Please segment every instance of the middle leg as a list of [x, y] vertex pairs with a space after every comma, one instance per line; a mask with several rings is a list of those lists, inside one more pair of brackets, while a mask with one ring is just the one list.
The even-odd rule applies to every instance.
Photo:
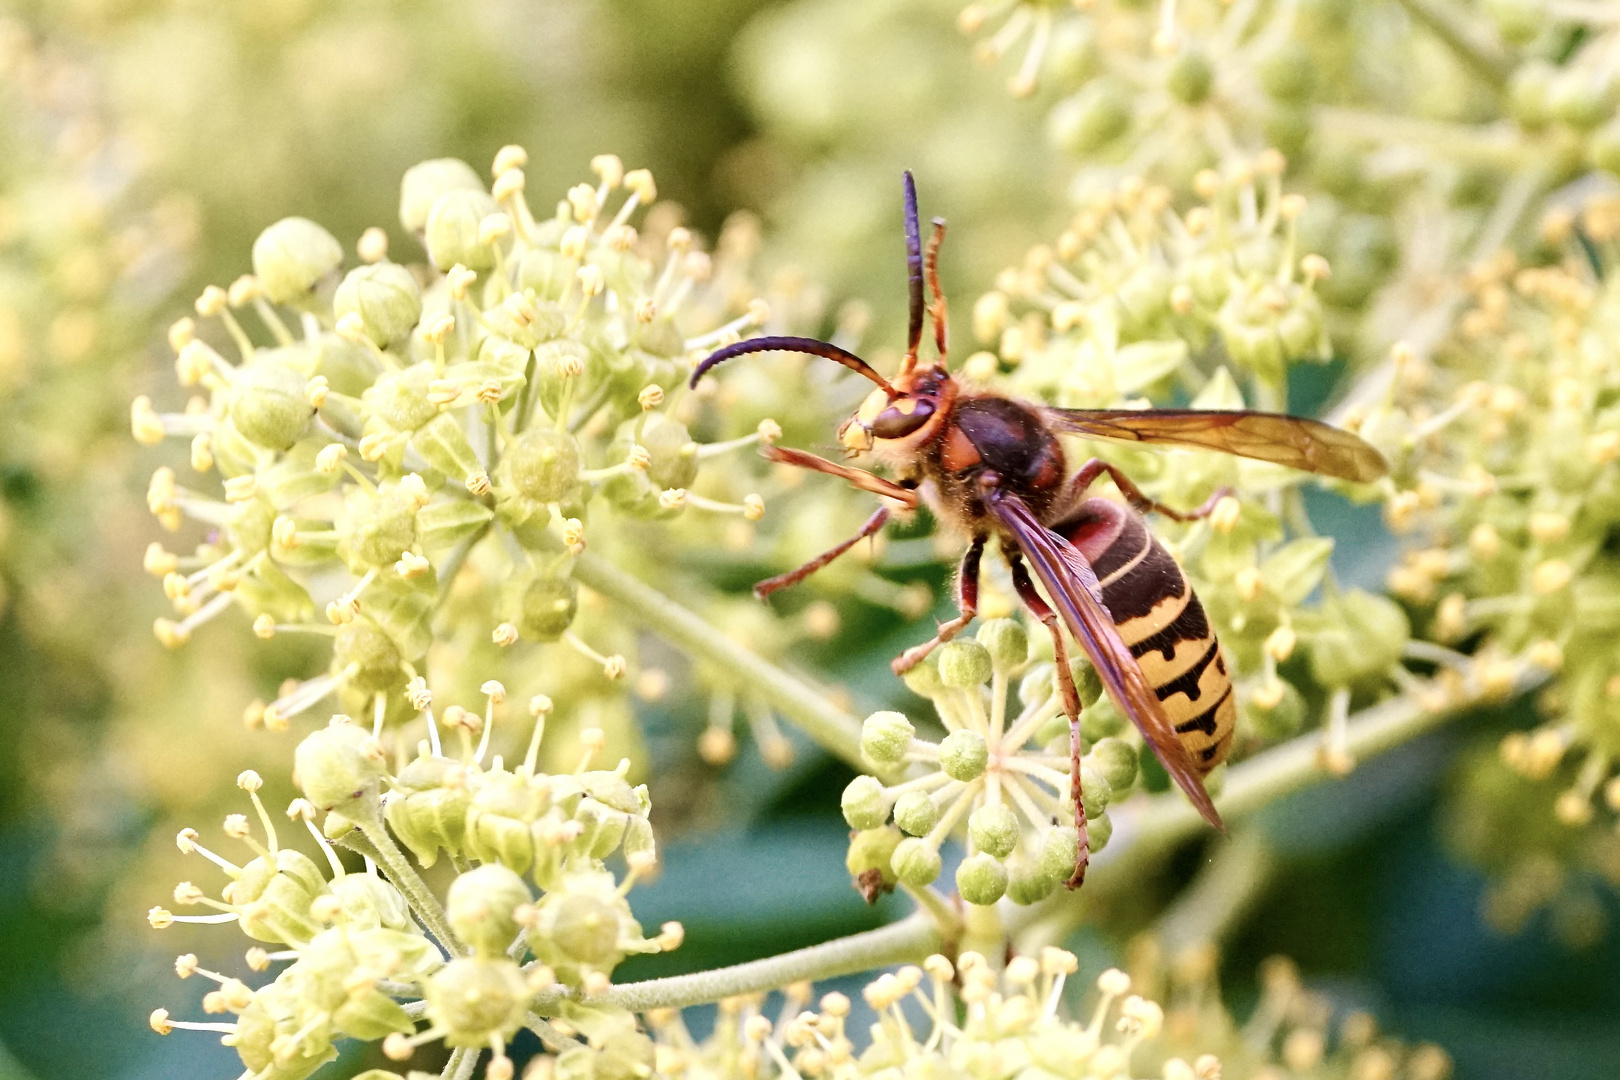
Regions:
[[862, 540], [874, 535], [884, 527], [890, 515], [890, 507], [882, 506], [871, 516], [856, 535], [810, 560], [803, 565], [789, 572], [758, 582], [753, 589], [754, 596], [760, 600], [764, 600], [776, 591], [794, 585], [835, 560]]
[[1070, 726], [1070, 795], [1074, 808], [1074, 821], [1078, 836], [1074, 871], [1065, 884], [1071, 890], [1082, 885], [1089, 860], [1089, 845], [1087, 821], [1082, 799], [1080, 714], [1081, 704], [1068, 660], [1064, 630], [1056, 614], [1038, 592], [1020, 556], [1016, 553], [1008, 553], [1008, 559], [1015, 589], [1020, 599], [1033, 615], [1047, 627], [1053, 642], [1056, 680]]
[[976, 616], [977, 608], [980, 563], [987, 538], [981, 535], [974, 538], [962, 560], [958, 577], [958, 616], [939, 625], [937, 634], [929, 641], [907, 650], [891, 664], [892, 670], [900, 676], [922, 661], [937, 647], [949, 641]]
[[1076, 503], [1089, 487], [1102, 475], [1108, 475], [1133, 508], [1142, 513], [1157, 512], [1176, 521], [1192, 521], [1208, 516], [1220, 500], [1231, 493], [1231, 489], [1226, 487], [1219, 488], [1200, 506], [1190, 511], [1180, 511], [1151, 499], [1119, 468], [1099, 458], [1092, 458], [1083, 464], [1070, 482], [1068, 496], [1071, 504]]

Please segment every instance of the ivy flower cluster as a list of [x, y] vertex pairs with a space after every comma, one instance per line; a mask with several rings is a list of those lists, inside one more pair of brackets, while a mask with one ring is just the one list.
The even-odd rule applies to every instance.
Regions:
[[[253, 855], [240, 864], [203, 846], [197, 830], [184, 829], [176, 840], [183, 852], [204, 858], [228, 878], [217, 899], [189, 880], [174, 888], [175, 906], [212, 908], [213, 915], [182, 915], [154, 906], [147, 919], [158, 930], [179, 922], [234, 923], [252, 942], [244, 964], [255, 975], [285, 963], [269, 982], [204, 970], [191, 953], [176, 959], [179, 977], [201, 976], [217, 984], [200, 1002], [206, 1014], [235, 1014], [232, 1021], [180, 1021], [158, 1008], [150, 1023], [162, 1035], [179, 1028], [219, 1032], [255, 1080], [300, 1080], [337, 1055], [333, 1044], [343, 1038], [378, 1041], [390, 1059], [409, 1060], [418, 1046], [440, 1040], [466, 1057], [490, 1050], [487, 1078], [509, 1080], [514, 1070], [504, 1048], [520, 1027], [536, 1031], [551, 1048], [595, 1056], [599, 1022], [609, 1015], [571, 1000], [608, 990], [613, 970], [627, 955], [675, 948], [683, 933], [674, 922], [649, 938], [624, 899], [636, 879], [657, 865], [646, 789], [626, 782], [627, 760], [612, 770], [590, 769], [602, 732], [584, 731], [585, 757], [571, 774], [537, 772], [537, 756], [550, 701], [530, 702], [535, 724], [526, 757], [509, 769], [499, 756], [485, 761], [505, 690], [491, 682], [484, 718], [452, 705], [435, 717], [427, 688], [413, 685], [410, 706], [421, 711], [427, 735], [410, 759], [344, 715], [306, 737], [296, 751], [294, 777], [304, 793], [287, 810], [308, 829], [327, 866], [280, 842], [274, 821], [258, 794], [263, 780], [250, 770], [239, 777], [264, 832], [260, 840], [243, 814], [227, 816], [222, 830]], [[457, 869], [442, 906], [399, 845], [427, 867], [445, 855]], [[365, 855], [364, 870], [346, 870], [332, 842]], [[618, 881], [604, 860], [621, 853], [629, 872]], [[459, 750], [441, 745], [441, 724], [454, 731]], [[626, 1051], [608, 1038], [609, 1054]]]
[[[1412, 541], [1388, 586], [1425, 619], [1434, 640], [1488, 660], [1506, 690], [1518, 675], [1549, 683], [1537, 699], [1543, 720], [1534, 730], [1510, 732], [1495, 759], [1477, 758], [1460, 788], [1452, 833], [1461, 846], [1497, 875], [1486, 912], [1497, 926], [1517, 928], [1540, 906], [1553, 902], [1566, 937], [1589, 941], [1602, 913], [1590, 888], [1599, 880], [1620, 884], [1620, 776], [1616, 776], [1616, 719], [1620, 717], [1620, 671], [1611, 641], [1620, 605], [1620, 576], [1604, 541], [1620, 517], [1620, 415], [1615, 406], [1620, 370], [1612, 344], [1620, 332], [1620, 289], [1601, 272], [1620, 257], [1620, 201], [1608, 196], [1589, 202], [1578, 214], [1556, 213], [1546, 222], [1546, 257], [1526, 263], [1504, 254], [1479, 266], [1468, 278], [1466, 300], [1450, 333], [1429, 358], [1403, 353], [1396, 380], [1413, 391], [1414, 405], [1391, 423], [1407, 432], [1402, 490], [1386, 503], [1386, 518]], [[1521, 824], [1500, 835], [1486, 830], [1506, 814]], [[1435, 659], [1444, 665], [1456, 656], [1440, 649]]]
[[[853, 1002], [840, 992], [827, 993], [811, 1009], [812, 986], [798, 983], [785, 989], [779, 1011], [768, 1013], [763, 995], [723, 1000], [713, 1034], [698, 1041], [673, 1009], [648, 1013], [659, 1075], [704, 1080], [792, 1077], [856, 1078], [938, 1073], [985, 1078], [1015, 1074], [1065, 1077], [1069, 1080], [1116, 1080], [1150, 1076], [1173, 1080], [1213, 1080], [1224, 1075], [1281, 1080], [1322, 1076], [1387, 1077], [1391, 1080], [1448, 1080], [1450, 1058], [1433, 1044], [1408, 1047], [1379, 1034], [1375, 1021], [1363, 1012], [1348, 1016], [1334, 1039], [1327, 1028], [1333, 1012], [1327, 999], [1305, 990], [1292, 963], [1276, 957], [1263, 967], [1263, 995], [1251, 1018], [1240, 1027], [1223, 1006], [1206, 964], [1194, 981], [1180, 981], [1161, 1005], [1152, 987], [1165, 981], [1159, 968], [1136, 978], [1115, 967], [1099, 973], [1085, 994], [1091, 1001], [1079, 1006], [1078, 959], [1066, 950], [1046, 946], [1036, 955], [1017, 955], [998, 968], [977, 952], [965, 951], [954, 962], [939, 954], [879, 976], [865, 987], [861, 996], [877, 1018], [864, 1038], [852, 1029]], [[537, 1075], [561, 1075], [542, 1065]]]
[[[1070, 799], [1070, 732], [1050, 661], [1032, 662], [1029, 636], [1022, 625], [1008, 618], [986, 619], [975, 638], [950, 642], [906, 675], [908, 686], [932, 701], [945, 734], [937, 743], [921, 737], [904, 714], [888, 711], [873, 714], [862, 726], [862, 754], [875, 774], [856, 777], [842, 795], [842, 810], [853, 832], [847, 862], [857, 888], [870, 899], [900, 883], [917, 890], [932, 884], [942, 873], [941, 845], [956, 833], [965, 833], [965, 857], [954, 872], [958, 894], [971, 905], [987, 906], [1006, 896], [1024, 906], [1046, 898], [1074, 873], [1079, 840]], [[1129, 791], [1137, 777], [1138, 748], [1119, 736], [1126, 724], [1116, 708], [1101, 700], [1101, 680], [1082, 659], [1076, 672], [1083, 699], [1082, 732], [1087, 740], [1081, 770], [1090, 851], [1100, 851], [1111, 835], [1108, 804]]]
[[[965, 362], [965, 375], [1061, 407], [1147, 406], [1145, 395], [1180, 388], [1197, 408], [1282, 410], [1289, 367], [1331, 356], [1324, 307], [1315, 287], [1331, 274], [1325, 258], [1303, 251], [1298, 226], [1306, 200], [1282, 190], [1282, 156], [1272, 150], [1225, 173], [1199, 175], [1200, 203], [1178, 212], [1170, 190], [1132, 178], [1080, 211], [1054, 244], [1035, 247], [1020, 267], [1007, 269], [973, 307], [975, 337], [995, 350], [978, 352]], [[1147, 451], [1098, 443], [1088, 449], [1116, 463], [1154, 498], [1170, 506], [1192, 508], [1223, 487], [1232, 493], [1206, 519], [1184, 526], [1154, 522], [1207, 608], [1239, 685], [1240, 733], [1249, 744], [1295, 735], [1305, 723], [1308, 700], [1325, 705], [1323, 761], [1337, 772], [1355, 764], [1344, 746], [1344, 724], [1351, 702], [1414, 685], [1404, 662], [1411, 631], [1404, 613], [1386, 598], [1355, 588], [1340, 588], [1328, 573], [1333, 540], [1315, 533], [1301, 498], [1306, 474], [1265, 463], [1197, 451]], [[1327, 482], [1354, 500], [1372, 498], [1379, 488]]]
[[[151, 512], [172, 532], [191, 521], [204, 527], [201, 541], [176, 552], [154, 543], [146, 556], [179, 617], [156, 622], [157, 637], [175, 647], [231, 607], [244, 609], [259, 637], [310, 631], [333, 638], [331, 669], [249, 714], [273, 728], [336, 692], [348, 710], [367, 714], [400, 697], [434, 637], [430, 622], [464, 564], [473, 569], [487, 615], [481, 634], [497, 647], [561, 642], [613, 680], [626, 674], [626, 658], [594, 649], [573, 628], [580, 601], [571, 562], [591, 541], [593, 514], [609, 508], [619, 520], [660, 521], [698, 512], [755, 521], [765, 512], [757, 493], [718, 499], [696, 491], [715, 457], [776, 437], [773, 421], [729, 442], [699, 444], [686, 426], [695, 400], [683, 388], [688, 359], [766, 321], [769, 310], [748, 286], [740, 260], [715, 260], [682, 227], [643, 237], [631, 222], [657, 196], [652, 176], [605, 155], [593, 161], [598, 183], [572, 187], [550, 217], [536, 219], [524, 197], [526, 153], [509, 146], [496, 157], [492, 188], [458, 159], [427, 161], [407, 171], [401, 186], [400, 225], [425, 246], [429, 264], [409, 266], [389, 259], [387, 233], [371, 228], [357, 242], [360, 264], [344, 272], [342, 245], [315, 222], [291, 217], [267, 228], [253, 245], [254, 273], [203, 291], [196, 313], [170, 328], [179, 382], [194, 395], [177, 411], [161, 411], [144, 395], [132, 407], [133, 432], [143, 443], [186, 440], [191, 476], [218, 475], [214, 486], [160, 467], [147, 491]], [[216, 326], [229, 342], [229, 357], [208, 340]]]

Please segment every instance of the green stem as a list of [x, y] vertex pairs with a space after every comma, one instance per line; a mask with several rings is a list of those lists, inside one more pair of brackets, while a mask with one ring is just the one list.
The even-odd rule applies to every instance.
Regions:
[[1220, 944], [1255, 905], [1274, 876], [1278, 862], [1259, 830], [1249, 829], [1240, 833], [1228, 844], [1224, 844], [1158, 920], [1155, 934], [1170, 960], [1204, 944]]
[[621, 613], [693, 655], [723, 668], [822, 746], [859, 769], [865, 769], [860, 752], [861, 719], [830, 702], [823, 694], [805, 682], [741, 646], [706, 621], [598, 555], [588, 551], [578, 556], [573, 569], [573, 578], [612, 601]]
[[458, 1047], [453, 1050], [441, 1074], [442, 1080], [469, 1080], [473, 1072], [480, 1053], [476, 1048]]
[[389, 835], [380, 817], [373, 814], [371, 820], [356, 819], [356, 827], [361, 834], [358, 838], [351, 832], [339, 841], [363, 855], [372, 858], [400, 891], [431, 934], [436, 938], [450, 956], [464, 955], [467, 951], [451, 930], [443, 907]]
[[1478, 23], [1470, 23], [1464, 14], [1455, 10], [1442, 0], [1398, 0], [1414, 19], [1428, 28], [1464, 63], [1496, 90], [1504, 90], [1512, 70], [1512, 60], [1481, 32], [1482, 28]]
[[801, 981], [818, 981], [906, 962], [917, 962], [944, 946], [945, 940], [933, 918], [922, 910], [887, 926], [772, 957], [728, 967], [678, 976], [615, 986], [600, 995], [585, 999], [585, 1005], [621, 1008], [640, 1013], [654, 1008], [680, 1008], [714, 1002], [738, 995], [763, 992]]
[[1534, 151], [1516, 129], [1506, 124], [1488, 125], [1468, 125], [1338, 106], [1316, 106], [1313, 114], [1322, 126], [1344, 136], [1382, 145], [1397, 143], [1418, 147], [1460, 164], [1514, 171], [1524, 167]]
[[546, 1051], [556, 1053], [579, 1045], [577, 1041], [562, 1034], [546, 1020], [529, 1011], [523, 1025], [538, 1037]]

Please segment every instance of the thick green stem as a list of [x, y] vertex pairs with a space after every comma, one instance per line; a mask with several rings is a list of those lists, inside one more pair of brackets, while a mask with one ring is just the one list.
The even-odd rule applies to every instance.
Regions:
[[803, 730], [822, 747], [860, 769], [864, 769], [860, 753], [861, 719], [835, 705], [814, 687], [737, 644], [718, 629], [603, 558], [588, 551], [576, 558], [573, 578], [611, 600], [621, 613], [691, 654], [727, 670], [742, 684]]
[[524, 1022], [524, 1026], [538, 1037], [546, 1050], [554, 1053], [580, 1045], [577, 1041], [561, 1034], [551, 1023], [530, 1011]]
[[604, 993], [583, 1000], [587, 1005], [622, 1008], [637, 1012], [658, 1008], [679, 1008], [714, 1002], [738, 995], [763, 992], [801, 981], [818, 981], [901, 963], [919, 961], [944, 946], [944, 938], [931, 915], [920, 911], [888, 926], [748, 963], [686, 975], [615, 986]]
[[373, 815], [371, 820], [356, 820], [356, 826], [361, 836], [350, 833], [339, 840], [346, 846], [372, 859], [400, 891], [427, 929], [440, 943], [450, 956], [464, 955], [467, 951], [451, 931], [442, 905], [395, 843], [378, 815]]
[[454, 1048], [440, 1076], [445, 1080], [469, 1080], [474, 1070], [480, 1051], [465, 1047]]
[[1157, 922], [1155, 934], [1168, 957], [1172, 959], [1190, 950], [1209, 944], [1219, 944], [1241, 921], [1259, 899], [1275, 874], [1276, 860], [1260, 830], [1248, 829], [1235, 836], [1231, 842], [1222, 846]]

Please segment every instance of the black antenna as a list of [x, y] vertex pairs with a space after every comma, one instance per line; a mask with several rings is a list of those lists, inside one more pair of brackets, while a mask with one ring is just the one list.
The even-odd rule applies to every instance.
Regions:
[[713, 352], [698, 365], [690, 377], [689, 385], [694, 388], [703, 375], [720, 363], [736, 356], [759, 352], [774, 351], [800, 352], [829, 359], [858, 373], [875, 383], [893, 397], [899, 396], [894, 387], [861, 358], [832, 344], [815, 339], [783, 336], [768, 336], [744, 340], [721, 348]]
[[916, 358], [922, 332], [925, 305], [924, 292], [923, 262], [915, 185], [911, 172], [907, 170], [903, 173], [904, 207], [909, 293], [909, 323], [907, 356], [907, 367]]

